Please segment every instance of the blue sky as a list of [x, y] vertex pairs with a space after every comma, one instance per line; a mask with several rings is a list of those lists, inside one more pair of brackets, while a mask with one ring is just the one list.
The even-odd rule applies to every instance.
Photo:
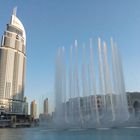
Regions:
[[111, 35], [116, 40], [120, 49], [122, 55], [126, 88], [127, 91], [140, 91], [140, 24], [140, 0], [134, 0], [136, 1], [128, 0], [27, 0], [0, 0], [0, 36], [2, 35], [6, 27], [6, 24], [9, 22], [13, 7], [18, 6], [17, 15], [24, 25], [26, 30], [27, 38], [27, 53], [26, 86], [25, 94], [28, 98], [29, 102], [34, 99], [41, 100], [42, 96], [51, 98], [53, 94], [54, 70], [54, 61], [55, 55], [57, 48], [64, 45], [67, 49], [73, 43], [76, 38], [80, 43], [87, 42], [91, 36], [96, 42], [99, 35], [103, 40], [107, 40], [109, 42]]

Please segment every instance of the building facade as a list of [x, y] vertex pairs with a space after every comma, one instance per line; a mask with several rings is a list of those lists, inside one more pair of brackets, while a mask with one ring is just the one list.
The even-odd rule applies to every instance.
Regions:
[[[106, 94], [106, 96], [100, 95], [96, 95], [96, 97], [93, 95], [84, 97], [76, 98], [72, 98], [65, 103], [62, 104], [62, 110], [59, 110], [59, 112], [62, 118], [64, 117], [62, 116], [72, 117], [70, 116], [74, 117], [73, 116], [77, 119], [79, 118], [79, 113], [82, 117], [86, 117], [85, 118], [91, 115], [93, 114], [91, 113], [96, 113], [95, 98], [97, 102], [97, 106], [98, 112], [101, 115], [104, 110], [102, 99], [103, 98], [105, 97], [107, 102], [106, 101], [106, 106], [110, 106], [111, 105], [111, 101], [110, 96]], [[129, 114], [129, 115], [134, 117], [140, 119], [140, 92], [126, 92], [127, 99], [127, 103]], [[115, 103], [116, 103], [117, 96], [114, 94], [112, 94], [112, 95], [114, 102]], [[54, 116], [55, 118], [56, 116], [56, 111], [55, 109]], [[113, 104], [115, 105], [117, 104]]]
[[16, 9], [14, 9], [11, 18], [9, 25], [8, 23], [7, 26], [6, 30], [4, 33], [2, 37], [0, 49], [0, 110], [5, 112], [12, 113], [23, 113], [24, 92], [25, 80], [25, 74], [26, 54], [26, 47], [25, 49], [26, 43], [26, 35], [25, 30], [23, 25], [16, 15]]
[[23, 114], [28, 115], [28, 106], [27, 97], [24, 97], [23, 110]]
[[37, 116], [37, 105], [35, 100], [34, 99], [31, 103], [30, 110], [30, 115], [34, 118], [38, 117]]
[[134, 116], [140, 118], [140, 92], [127, 92], [127, 95], [128, 107], [130, 114], [136, 115]]

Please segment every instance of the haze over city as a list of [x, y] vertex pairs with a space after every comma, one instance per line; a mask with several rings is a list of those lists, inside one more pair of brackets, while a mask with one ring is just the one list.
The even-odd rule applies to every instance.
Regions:
[[26, 47], [27, 51], [26, 80], [25, 92], [25, 96], [27, 96], [29, 101], [35, 99], [40, 100], [42, 96], [47, 97], [52, 101], [53, 100], [54, 84], [54, 68], [55, 56], [57, 48], [60, 47], [65, 46], [68, 51], [70, 46], [76, 38], [79, 42], [86, 43], [89, 41], [89, 38], [93, 38], [94, 42], [97, 42], [97, 38], [100, 36], [103, 40], [111, 41], [110, 40], [111, 35], [117, 42], [122, 55], [124, 74], [125, 79], [126, 91], [140, 91], [140, 73], [139, 75], [140, 63], [139, 64], [140, 56], [139, 54], [140, 50], [140, 38], [139, 40], [140, 32], [140, 0], [135, 0], [135, 3], [130, 0], [108, 0], [104, 1], [98, 0], [76, 0], [78, 1], [72, 0], [71, 1], [65, 0], [60, 1], [56, 0], [46, 0], [38, 1], [30, 0], [28, 3], [24, 1], [18, 0], [8, 1], [2, 0], [0, 3], [0, 35], [2, 35], [11, 15], [13, 7], [17, 6], [18, 10], [17, 14], [20, 18], [24, 24], [26, 30], [27, 38], [27, 43]]

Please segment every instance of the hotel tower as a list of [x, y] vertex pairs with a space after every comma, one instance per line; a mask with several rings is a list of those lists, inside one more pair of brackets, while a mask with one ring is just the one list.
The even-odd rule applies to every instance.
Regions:
[[6, 31], [5, 31], [3, 36], [2, 37], [0, 49], [0, 109], [1, 113], [2, 111], [10, 113], [23, 113], [24, 92], [25, 78], [25, 72], [26, 56], [26, 52], [25, 48], [26, 44], [26, 35], [25, 30], [23, 25], [16, 15], [16, 8], [14, 8], [11, 18], [9, 25], [8, 23], [7, 26]]

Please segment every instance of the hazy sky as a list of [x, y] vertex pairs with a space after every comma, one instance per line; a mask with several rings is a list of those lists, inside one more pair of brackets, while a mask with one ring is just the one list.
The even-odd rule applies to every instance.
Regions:
[[26, 86], [25, 94], [30, 101], [34, 99], [41, 100], [41, 96], [44, 95], [44, 97], [52, 97], [53, 92], [54, 72], [54, 61], [56, 50], [59, 47], [64, 45], [67, 49], [74, 41], [76, 39], [80, 42], [87, 42], [90, 37], [96, 40], [99, 35], [103, 40], [107, 40], [109, 42], [111, 35], [117, 42], [121, 52], [123, 60], [124, 73], [126, 86], [126, 91], [140, 91], [140, 24], [140, 0], [0, 0], [0, 36], [2, 35], [6, 27], [6, 24], [9, 22], [13, 7], [18, 6], [17, 15], [22, 22], [25, 27], [27, 36], [27, 53]]

